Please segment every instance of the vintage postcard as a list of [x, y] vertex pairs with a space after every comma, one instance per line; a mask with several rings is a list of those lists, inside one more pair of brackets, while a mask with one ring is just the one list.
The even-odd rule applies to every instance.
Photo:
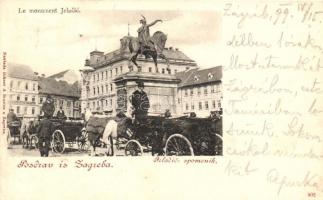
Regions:
[[55, 1], [42, 1], [0, 0], [1, 100], [0, 195], [4, 200], [43, 199], [197, 199], [285, 199], [306, 200], [323, 199], [323, 91], [322, 87], [323, 53], [322, 23], [323, 19], [323, 1], [237, 1], [233, 2], [208, 0], [204, 1], [84, 1], [63, 0]]

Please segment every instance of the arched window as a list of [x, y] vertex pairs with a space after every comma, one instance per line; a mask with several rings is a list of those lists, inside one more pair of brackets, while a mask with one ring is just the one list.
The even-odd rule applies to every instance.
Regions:
[[212, 79], [213, 78], [213, 74], [209, 73], [208, 74], [208, 79]]

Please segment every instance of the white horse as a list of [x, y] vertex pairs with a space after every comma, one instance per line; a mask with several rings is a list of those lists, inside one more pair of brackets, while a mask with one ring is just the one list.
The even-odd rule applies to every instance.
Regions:
[[110, 118], [107, 123], [102, 134], [102, 135], [98, 133], [93, 133], [92, 137], [89, 137], [90, 142], [92, 146], [91, 153], [92, 156], [96, 155], [96, 148], [95, 148], [98, 141], [99, 139], [99, 141], [107, 146], [107, 150], [106, 154], [109, 155], [113, 155], [114, 153], [114, 149], [113, 140], [115, 140], [119, 137], [126, 137], [130, 138], [133, 134], [132, 129], [131, 131], [132, 123], [132, 119], [124, 115], [122, 116], [118, 116], [115, 118]]

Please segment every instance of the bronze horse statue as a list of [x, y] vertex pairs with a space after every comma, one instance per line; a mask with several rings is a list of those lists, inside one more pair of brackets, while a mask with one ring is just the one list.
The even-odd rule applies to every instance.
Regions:
[[137, 61], [137, 56], [140, 54], [144, 55], [146, 59], [147, 58], [151, 57], [153, 59], [155, 66], [155, 71], [158, 72], [157, 61], [157, 57], [161, 58], [165, 60], [167, 65], [167, 69], [169, 72], [169, 61], [163, 53], [163, 49], [164, 49], [167, 38], [167, 35], [160, 31], [156, 31], [151, 38], [152, 44], [151, 46], [144, 46], [140, 44], [138, 39], [137, 37], [127, 36], [123, 37], [120, 41], [123, 48], [128, 48], [131, 54], [129, 58], [130, 61], [134, 63], [137, 67], [138, 68], [139, 67], [136, 61]]

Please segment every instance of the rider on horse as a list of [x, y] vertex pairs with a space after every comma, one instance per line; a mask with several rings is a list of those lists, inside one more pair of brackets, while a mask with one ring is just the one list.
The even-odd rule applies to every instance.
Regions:
[[154, 42], [151, 40], [149, 28], [150, 27], [154, 25], [158, 22], [162, 22], [162, 20], [156, 20], [153, 22], [149, 24], [147, 24], [146, 19], [143, 15], [142, 18], [140, 21], [140, 22], [142, 25], [138, 30], [138, 37], [139, 43], [141, 47], [142, 52], [144, 50], [142, 49], [147, 50], [156, 50]]

